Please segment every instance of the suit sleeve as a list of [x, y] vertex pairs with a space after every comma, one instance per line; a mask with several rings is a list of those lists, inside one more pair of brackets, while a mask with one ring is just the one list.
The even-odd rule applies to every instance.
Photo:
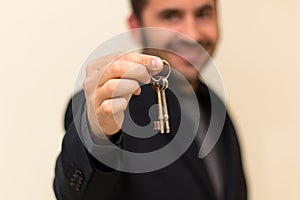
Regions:
[[[65, 122], [64, 126], [66, 131], [62, 144], [62, 150], [56, 161], [55, 176], [53, 185], [56, 197], [59, 200], [76, 200], [87, 199], [87, 196], [94, 196], [104, 200], [107, 199], [118, 179], [120, 172], [110, 168], [100, 162], [92, 156], [86, 147], [85, 142], [82, 136], [88, 134], [81, 132], [86, 130], [87, 124], [82, 124], [85, 119], [85, 101], [84, 94], [82, 91], [75, 95], [69, 103], [67, 109], [65, 116]], [[105, 149], [109, 152], [105, 145], [98, 145], [99, 148]]]

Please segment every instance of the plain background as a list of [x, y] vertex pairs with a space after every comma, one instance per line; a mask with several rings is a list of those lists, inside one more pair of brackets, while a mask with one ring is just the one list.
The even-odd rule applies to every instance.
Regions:
[[[1, 76], [0, 83], [1, 94], [0, 107], [0, 131], [1, 135], [0, 146], [0, 199], [50, 200], [55, 199], [52, 188], [55, 160], [59, 152], [63, 133], [63, 116], [65, 107], [72, 93], [77, 75], [83, 61], [95, 47], [111, 37], [126, 30], [125, 18], [129, 12], [127, 0], [112, 0], [108, 1], [92, 0], [81, 1], [75, 0], [34, 0], [20, 1], [12, 0], [0, 2], [0, 72]], [[226, 91], [228, 105], [238, 129], [243, 152], [243, 158], [248, 179], [250, 199], [268, 199], [272, 200], [291, 199], [300, 199], [299, 189], [300, 171], [300, 134], [299, 107], [300, 97], [299, 89], [300, 81], [299, 38], [300, 0], [262, 0], [241, 1], [227, 0], [219, 2], [222, 37], [215, 59], [218, 68], [223, 78]]]

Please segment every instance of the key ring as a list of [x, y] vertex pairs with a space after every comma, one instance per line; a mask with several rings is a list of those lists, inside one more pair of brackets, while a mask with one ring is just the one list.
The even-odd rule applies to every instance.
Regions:
[[[170, 62], [165, 61], [167, 60], [162, 60], [162, 61], [165, 67], [165, 64], [168, 68], [168, 73], [164, 78], [168, 79], [171, 73], [171, 67], [169, 63]], [[150, 73], [150, 76], [152, 80], [152, 81], [157, 82], [159, 82], [163, 76], [158, 76], [161, 78], [157, 79], [155, 79]]]

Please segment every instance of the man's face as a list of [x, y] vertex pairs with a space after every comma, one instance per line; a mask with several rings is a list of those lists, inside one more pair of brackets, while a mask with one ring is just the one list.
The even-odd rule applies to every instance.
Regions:
[[[183, 75], [190, 81], [192, 82], [198, 79], [198, 71], [189, 63], [195, 63], [196, 57], [199, 56], [199, 44], [211, 55], [213, 54], [218, 38], [218, 30], [215, 0], [148, 0], [148, 3], [142, 12], [140, 21], [138, 21], [139, 27], [156, 27], [170, 29], [183, 34], [189, 38], [197, 42], [196, 43], [183, 37], [178, 37], [174, 40], [170, 35], [169, 40], [167, 34], [156, 34], [160, 37], [152, 37], [152, 42], [158, 42], [165, 43], [164, 45], [169, 49], [173, 50], [182, 56], [177, 56], [173, 54], [161, 51], [158, 55], [167, 60], [172, 66], [175, 69]], [[147, 42], [151, 44], [151, 37], [144, 36]]]

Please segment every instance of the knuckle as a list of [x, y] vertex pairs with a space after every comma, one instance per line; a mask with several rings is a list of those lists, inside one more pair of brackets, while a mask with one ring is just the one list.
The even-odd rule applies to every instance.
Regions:
[[106, 90], [105, 88], [106, 92], [108, 92], [110, 95], [113, 94], [116, 89], [116, 82], [112, 80], [109, 80], [106, 85]]
[[83, 84], [83, 88], [85, 91], [89, 91], [91, 83], [90, 78], [89, 80], [88, 78], [84, 80], [82, 86]]
[[101, 106], [101, 108], [104, 114], [107, 115], [112, 115], [112, 105], [110, 101], [107, 100], [103, 102]]
[[117, 75], [121, 73], [123, 68], [122, 65], [123, 65], [121, 61], [117, 60], [118, 61], [113, 62], [110, 67], [110, 69], [111, 73]]
[[139, 60], [142, 65], [147, 66], [149, 62], [149, 56], [147, 55], [142, 54], [138, 54], [136, 55], [138, 60]]
[[92, 80], [90, 79], [92, 78], [88, 78], [84, 79], [83, 83], [82, 86], [83, 84], [83, 89], [87, 91], [89, 91], [93, 84]]
[[140, 58], [143, 65], [147, 66], [148, 64], [148, 60], [146, 56], [141, 56], [141, 58]]

